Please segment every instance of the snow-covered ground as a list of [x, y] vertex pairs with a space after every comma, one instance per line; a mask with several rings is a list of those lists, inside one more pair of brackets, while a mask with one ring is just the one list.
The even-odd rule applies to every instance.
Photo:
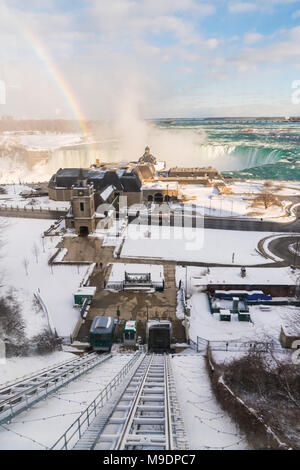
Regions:
[[[192, 210], [191, 204], [197, 205], [197, 211], [206, 216], [225, 217], [260, 218], [273, 220], [286, 218], [286, 207], [290, 201], [282, 201], [282, 206], [273, 205], [265, 209], [262, 205], [251, 207], [253, 200], [261, 193], [268, 191], [275, 195], [282, 196], [290, 196], [299, 195], [300, 189], [300, 183], [298, 190], [295, 188], [278, 187], [276, 190], [276, 185], [271, 188], [264, 188], [263, 182], [250, 183], [248, 182], [236, 182], [231, 185], [231, 194], [218, 194], [217, 188], [198, 185], [191, 185], [181, 186], [181, 193], [186, 199], [184, 206], [186, 212]], [[174, 203], [170, 205], [175, 211], [178, 204]]]
[[42, 133], [36, 132], [31, 134], [23, 133], [25, 134], [19, 133], [8, 132], [3, 134], [0, 139], [0, 145], [19, 145], [31, 150], [48, 150], [58, 148], [62, 146], [70, 145], [80, 143], [82, 140], [81, 135], [72, 133], [66, 134], [60, 134], [48, 132], [46, 133]]
[[[4, 296], [13, 288], [13, 296], [20, 306], [21, 312], [26, 324], [26, 333], [28, 337], [39, 333], [48, 324], [45, 315], [33, 308], [34, 293], [39, 292], [47, 308], [51, 322], [55, 327], [60, 336], [69, 336], [73, 329], [79, 317], [79, 311], [73, 308], [73, 294], [77, 289], [88, 268], [84, 266], [65, 265], [53, 266], [48, 266], [48, 260], [55, 251], [56, 244], [60, 241], [60, 237], [41, 237], [44, 232], [54, 221], [39, 219], [5, 218], [0, 218], [0, 231], [2, 246], [0, 250], [0, 269], [2, 277], [2, 285], [0, 289], [0, 295]], [[25, 260], [29, 266], [25, 267]]]
[[231, 322], [219, 321], [219, 313], [211, 314], [210, 311], [207, 295], [204, 293], [193, 294], [189, 302], [191, 308], [190, 325], [190, 338], [197, 343], [197, 336], [210, 341], [223, 341], [238, 340], [243, 342], [252, 341], [271, 341], [279, 342], [279, 338], [281, 326], [290, 320], [296, 313], [298, 308], [291, 306], [271, 306], [269, 310], [262, 310], [259, 305], [255, 306], [249, 306], [252, 323], [248, 322], [239, 322], [236, 314], [232, 316]]
[[190, 448], [194, 450], [217, 449], [240, 450], [248, 448], [245, 437], [240, 432], [225, 412], [221, 409], [216, 400], [211, 389], [205, 365], [205, 360], [203, 356], [190, 354], [188, 355], [174, 355], [172, 358], [172, 366], [174, 373], [176, 383], [177, 395], [180, 405], [186, 433]]
[[[258, 243], [263, 237], [272, 234], [259, 232], [233, 231], [193, 228], [147, 226], [130, 224], [126, 232], [126, 238], [121, 253], [121, 257], [131, 257], [150, 258], [190, 262], [215, 263], [221, 264], [244, 265], [266, 264], [267, 260], [259, 254], [256, 250]], [[234, 261], [231, 261], [234, 253]]]
[[[264, 180], [246, 180], [242, 181], [234, 181], [227, 184], [232, 188], [232, 192], [235, 194], [258, 194], [264, 191], [270, 191], [276, 195], [285, 196], [290, 196], [299, 195], [300, 189], [300, 183], [289, 181], [274, 181], [266, 183]], [[267, 186], [264, 185], [267, 184]]]
[[97, 366], [89, 372], [76, 379], [49, 396], [46, 400], [42, 400], [31, 407], [29, 411], [25, 411], [14, 417], [10, 423], [0, 426], [0, 449], [15, 449], [40, 450], [50, 448], [56, 441], [76, 419], [80, 414], [118, 373], [122, 368], [132, 357], [132, 355], [115, 354], [112, 358]]
[[23, 198], [21, 195], [22, 192], [33, 192], [32, 188], [26, 185], [18, 184], [14, 184], [10, 185], [1, 185], [6, 190], [6, 194], [0, 194], [0, 207], [9, 207], [24, 209], [22, 208], [37, 210], [68, 210], [70, 206], [70, 202], [66, 201], [55, 201], [50, 199], [46, 196], [40, 197]]
[[7, 382], [11, 382], [33, 373], [37, 373], [42, 370], [49, 367], [58, 365], [59, 364], [76, 358], [72, 353], [61, 351], [57, 351], [48, 354], [40, 355], [36, 355], [28, 357], [17, 357], [9, 358], [5, 360], [5, 364], [0, 365], [0, 386]]

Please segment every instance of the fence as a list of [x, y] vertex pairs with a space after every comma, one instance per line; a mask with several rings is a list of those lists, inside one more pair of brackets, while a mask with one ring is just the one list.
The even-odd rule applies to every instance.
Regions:
[[205, 339], [198, 336], [197, 337], [197, 342], [193, 341], [190, 337], [189, 342], [193, 349], [194, 349], [198, 352], [204, 352], [206, 351], [209, 344], [210, 344], [208, 340]]
[[83, 433], [88, 427], [97, 415], [99, 409], [103, 408], [104, 404], [111, 396], [113, 392], [121, 382], [134, 364], [141, 355], [141, 351], [138, 351], [126, 365], [121, 370], [114, 378], [97, 396], [93, 401], [81, 414], [76, 420], [56, 442], [52, 447], [51, 450], [67, 450], [72, 448], [81, 437]]
[[268, 342], [246, 341], [244, 342], [231, 340], [229, 341], [211, 341], [197, 336], [197, 341], [189, 340], [190, 345], [198, 352], [205, 352], [209, 346], [211, 351], [221, 351], [242, 352], [246, 352], [254, 348], [262, 352], [273, 351], [282, 349], [279, 343], [272, 342]]
[[61, 210], [57, 208], [43, 208], [39, 207], [39, 208], [33, 206], [30, 208], [16, 206], [0, 205], [0, 212], [2, 216], [9, 217], [14, 217], [35, 218], [39, 218], [54, 219], [66, 215], [67, 210]]

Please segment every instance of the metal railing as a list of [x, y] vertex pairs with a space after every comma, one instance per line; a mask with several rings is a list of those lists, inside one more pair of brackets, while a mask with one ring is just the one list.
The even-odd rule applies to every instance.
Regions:
[[29, 408], [34, 404], [73, 380], [113, 356], [110, 354], [100, 356], [96, 354], [86, 355], [82, 357], [66, 363], [56, 368], [53, 367], [40, 374], [24, 380], [16, 382], [0, 390], [0, 423], [6, 422], [22, 411]]
[[29, 206], [9, 205], [0, 204], [0, 210], [3, 211], [18, 211], [23, 212], [21, 211], [28, 212], [43, 212], [47, 213], [52, 212], [64, 214], [67, 213], [68, 209], [64, 208], [53, 207], [28, 205]]
[[122, 381], [131, 368], [140, 356], [142, 352], [140, 349], [112, 380], [97, 396], [64, 433], [55, 443], [51, 448], [51, 450], [66, 450], [71, 449], [82, 436], [83, 432], [87, 429], [101, 408], [103, 408], [104, 404], [111, 396], [113, 392]]

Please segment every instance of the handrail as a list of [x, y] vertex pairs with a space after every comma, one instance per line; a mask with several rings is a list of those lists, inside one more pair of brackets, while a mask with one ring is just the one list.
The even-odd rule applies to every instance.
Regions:
[[[96, 417], [99, 410], [103, 407], [105, 398], [106, 402], [110, 396], [111, 396], [112, 392], [122, 380], [136, 361], [143, 351], [139, 350], [134, 355], [132, 358], [111, 381], [106, 386], [96, 397], [85, 410], [81, 412], [80, 416], [73, 422], [65, 432], [54, 444], [51, 448], [51, 450], [68, 450], [68, 445], [73, 437], [78, 433], [78, 438], [77, 440], [81, 438], [83, 432], [86, 428], [86, 426], [83, 430], [83, 425], [87, 424], [87, 428], [90, 424], [90, 420], [91, 416]], [[71, 432], [71, 435], [67, 435]]]
[[49, 372], [49, 371], [53, 370], [77, 360], [79, 359], [77, 358], [73, 358], [61, 362], [55, 363], [53, 365], [40, 369], [37, 371], [26, 374], [23, 375], [7, 381], [0, 384], [0, 391], [5, 388], [10, 386], [14, 386], [24, 380], [35, 378], [45, 372]]
[[[97, 357], [97, 353], [91, 355], [87, 355], [70, 362], [70, 368], [68, 362], [65, 366], [63, 365], [57, 369], [47, 371], [40, 376], [38, 374], [33, 382], [29, 379], [24, 381], [24, 386], [19, 391], [19, 384], [9, 386], [10, 390], [16, 388], [15, 393], [14, 391], [7, 397], [0, 399], [0, 423], [5, 422], [13, 416], [28, 408], [35, 403], [46, 397], [54, 391], [60, 388], [89, 370], [112, 357], [112, 354], [109, 354]], [[4, 394], [6, 388], [2, 389], [1, 389]]]

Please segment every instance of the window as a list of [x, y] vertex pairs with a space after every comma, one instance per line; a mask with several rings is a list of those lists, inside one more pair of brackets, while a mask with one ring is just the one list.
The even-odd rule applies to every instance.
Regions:
[[82, 202], [80, 202], [80, 211], [84, 211], [84, 203]]

